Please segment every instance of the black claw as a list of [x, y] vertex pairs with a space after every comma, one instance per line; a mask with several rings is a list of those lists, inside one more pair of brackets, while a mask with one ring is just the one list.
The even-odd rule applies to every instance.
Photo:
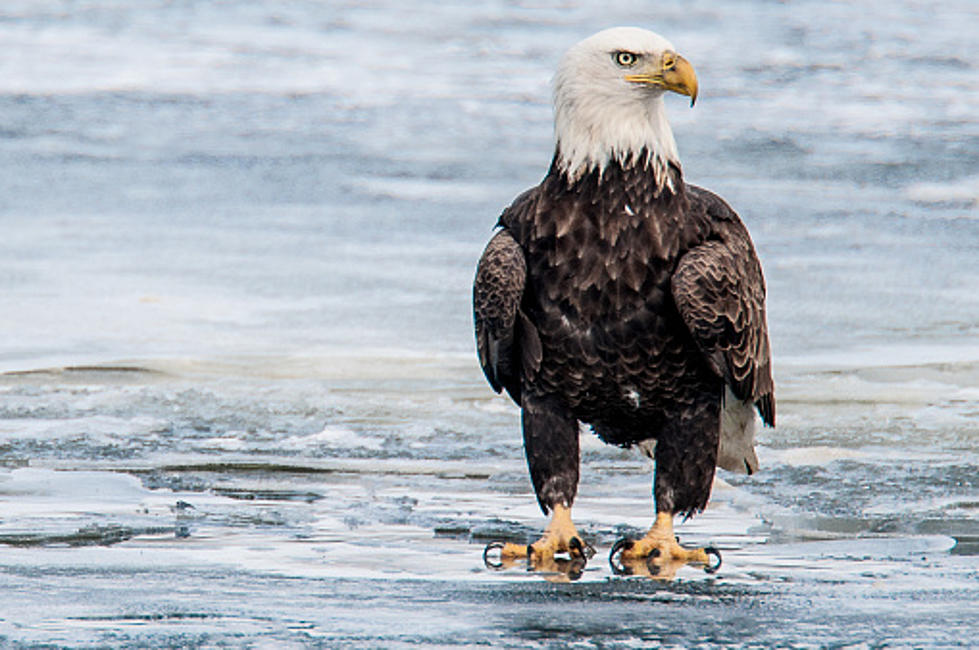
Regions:
[[484, 565], [488, 568], [494, 570], [502, 570], [503, 568], [502, 555], [500, 560], [495, 562], [489, 559], [489, 554], [491, 550], [498, 549], [502, 551], [505, 545], [503, 541], [493, 541], [488, 543], [484, 550], [483, 557]]
[[569, 542], [569, 546], [571, 550], [571, 554], [585, 560], [589, 559], [595, 555], [596, 551], [591, 545], [584, 542], [579, 537], [575, 536]]
[[658, 558], [661, 554], [661, 552], [659, 548], [652, 548], [649, 554], [650, 559], [651, 558]]
[[711, 574], [716, 573], [722, 565], [722, 558], [719, 550], [712, 546], [704, 547], [704, 551], [708, 556], [712, 555], [716, 557], [716, 564], [707, 564], [704, 569], [706, 573]]
[[613, 555], [617, 553], [631, 549], [635, 541], [627, 538], [620, 538], [613, 546], [611, 552]]
[[613, 546], [609, 555], [609, 563], [611, 568], [616, 575], [631, 575], [631, 571], [624, 565], [616, 562], [616, 558], [624, 551], [630, 549], [634, 544], [633, 540], [626, 538], [620, 538]]

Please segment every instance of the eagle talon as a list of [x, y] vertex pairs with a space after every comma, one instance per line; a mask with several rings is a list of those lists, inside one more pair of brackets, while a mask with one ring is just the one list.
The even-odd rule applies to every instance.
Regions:
[[621, 553], [630, 549], [634, 544], [634, 540], [627, 538], [619, 538], [612, 547], [609, 556], [609, 563], [612, 570], [616, 575], [631, 575], [632, 573], [625, 564], [621, 562]]
[[688, 548], [679, 544], [673, 530], [671, 513], [659, 512], [653, 526], [643, 538], [635, 540], [621, 539], [614, 545], [609, 559], [614, 572], [619, 575], [639, 575], [661, 580], [672, 580], [680, 568], [687, 565], [701, 565], [707, 573], [712, 574], [718, 571], [721, 565], [721, 554], [715, 547], [709, 546], [705, 548]]
[[708, 546], [703, 549], [705, 554], [708, 556], [712, 556], [716, 557], [716, 564], [708, 564], [704, 566], [704, 571], [709, 574], [713, 574], [718, 571], [722, 564], [722, 557], [718, 549], [712, 546]]
[[[489, 569], [497, 571], [503, 570], [505, 568], [502, 556], [502, 553], [505, 543], [501, 541], [492, 541], [484, 547], [483, 557], [484, 565]], [[498, 549], [500, 552], [500, 559], [495, 561], [491, 560], [489, 556], [490, 552]]]
[[568, 544], [570, 549], [569, 553], [574, 557], [576, 557], [587, 560], [594, 556], [596, 552], [593, 546], [582, 541], [581, 538], [576, 536], [571, 539]]
[[[488, 568], [495, 571], [502, 571], [513, 567], [518, 562], [529, 556], [527, 552], [529, 547], [509, 542], [494, 540], [487, 544], [483, 552], [483, 557], [484, 565]], [[498, 556], [493, 553], [498, 551]]]
[[[484, 550], [484, 565], [493, 570], [501, 570], [513, 568], [519, 565], [525, 566], [526, 571], [539, 573], [548, 580], [562, 582], [580, 579], [589, 558], [594, 555], [594, 549], [579, 536], [571, 520], [570, 507], [563, 505], [555, 505], [552, 520], [540, 539], [530, 544], [518, 544], [510, 542], [494, 541], [489, 543]], [[499, 552], [498, 561], [495, 552]]]

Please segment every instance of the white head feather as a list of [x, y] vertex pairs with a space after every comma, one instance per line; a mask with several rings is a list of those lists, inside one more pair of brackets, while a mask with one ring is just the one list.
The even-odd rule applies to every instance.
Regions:
[[601, 172], [612, 159], [622, 163], [637, 162], [643, 151], [647, 152], [657, 187], [671, 186], [672, 180], [667, 172], [670, 161], [679, 164], [676, 144], [666, 116], [662, 88], [634, 84], [624, 79], [624, 71], [615, 61], [616, 52], [628, 52], [659, 57], [663, 52], [674, 49], [671, 43], [657, 34], [643, 29], [631, 27], [618, 27], [602, 31], [574, 45], [562, 58], [553, 81], [553, 95], [555, 115], [555, 130], [560, 168], [573, 179], [595, 166]]

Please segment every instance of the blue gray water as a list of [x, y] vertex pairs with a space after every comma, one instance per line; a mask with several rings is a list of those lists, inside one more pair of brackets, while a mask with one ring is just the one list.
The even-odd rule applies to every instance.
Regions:
[[[638, 647], [651, 645], [948, 646], [970, 644], [979, 621], [979, 224], [979, 10], [973, 1], [893, 2], [550, 3], [159, 2], [6, 0], [0, 10], [0, 527], [0, 645], [125, 645]], [[747, 221], [766, 269], [779, 401], [779, 428], [760, 432], [762, 472], [750, 478], [721, 474], [709, 510], [678, 527], [684, 542], [717, 544], [725, 565], [714, 578], [689, 568], [671, 585], [614, 577], [603, 558], [616, 538], [650, 523], [649, 467], [635, 455], [583, 437], [583, 473], [576, 518], [599, 553], [575, 584], [553, 584], [536, 574], [486, 571], [480, 553], [489, 539], [533, 537], [543, 525], [524, 468], [517, 410], [486, 387], [472, 352], [469, 289], [476, 260], [502, 207], [545, 173], [552, 149], [548, 82], [562, 50], [601, 27], [633, 23], [665, 34], [697, 68], [702, 93], [695, 109], [667, 100], [686, 177], [725, 196]]]

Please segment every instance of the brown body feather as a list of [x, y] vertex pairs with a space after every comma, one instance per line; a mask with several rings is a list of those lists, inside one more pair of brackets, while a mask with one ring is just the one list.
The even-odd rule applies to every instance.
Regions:
[[774, 397], [761, 268], [746, 229], [731, 208], [715, 194], [683, 183], [679, 167], [670, 167], [674, 190], [653, 188], [653, 176], [644, 165], [611, 164], [572, 181], [554, 165], [540, 186], [522, 194], [501, 216], [499, 231], [482, 255], [474, 287], [474, 307], [479, 360], [494, 390], [506, 389], [524, 410], [524, 437], [533, 483], [543, 510], [574, 499], [578, 473], [577, 422], [587, 422], [605, 442], [626, 446], [651, 438], [657, 440], [655, 493], [658, 511], [693, 513], [706, 505], [715, 468], [725, 383], [739, 399], [757, 404], [765, 423], [774, 424]]

